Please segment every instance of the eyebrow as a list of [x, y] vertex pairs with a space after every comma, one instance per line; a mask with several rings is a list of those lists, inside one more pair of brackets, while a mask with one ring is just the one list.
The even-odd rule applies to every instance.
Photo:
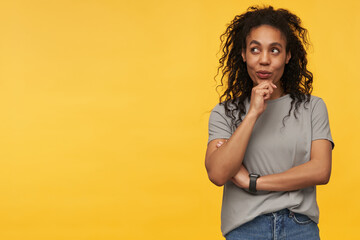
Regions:
[[[274, 42], [269, 45], [271, 46], [278, 46], [282, 48], [283, 47], [280, 43], [276, 42]], [[252, 40], [249, 44], [249, 45], [254, 44], [261, 45], [260, 42], [256, 41], [257, 40]]]

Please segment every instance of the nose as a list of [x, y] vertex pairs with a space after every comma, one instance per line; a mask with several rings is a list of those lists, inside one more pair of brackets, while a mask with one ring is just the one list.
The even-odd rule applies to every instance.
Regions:
[[270, 57], [268, 52], [264, 51], [260, 54], [260, 64], [263, 65], [269, 65], [270, 63]]

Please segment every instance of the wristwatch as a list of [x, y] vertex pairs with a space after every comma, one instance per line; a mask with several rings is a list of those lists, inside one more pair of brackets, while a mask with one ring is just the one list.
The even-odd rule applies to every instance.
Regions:
[[249, 189], [250, 192], [255, 193], [257, 192], [256, 187], [256, 183], [257, 179], [261, 176], [259, 174], [251, 173], [249, 175], [250, 178]]

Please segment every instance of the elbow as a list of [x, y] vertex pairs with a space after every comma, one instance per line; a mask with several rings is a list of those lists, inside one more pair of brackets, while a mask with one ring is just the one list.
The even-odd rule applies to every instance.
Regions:
[[223, 186], [226, 182], [226, 180], [218, 174], [213, 174], [215, 173], [208, 172], [208, 177], [211, 182], [215, 185], [219, 187]]
[[325, 185], [329, 183], [330, 179], [330, 172], [325, 172], [321, 174], [319, 174], [319, 181], [318, 179], [319, 185]]
[[223, 164], [222, 165], [216, 164], [212, 161], [208, 159], [205, 162], [205, 166], [208, 176], [209, 180], [215, 185], [219, 187], [223, 186], [228, 181], [229, 181], [234, 174], [233, 172], [229, 170], [229, 167], [228, 167]]
[[225, 183], [226, 182], [217, 179], [213, 179], [209, 177], [210, 181], [215, 185], [219, 187], [222, 187]]
[[323, 177], [320, 182], [320, 185], [324, 185], [328, 184], [329, 180], [330, 180], [330, 176], [328, 177]]
[[223, 186], [226, 182], [222, 173], [222, 171], [219, 171], [216, 167], [212, 166], [211, 166], [205, 162], [205, 166], [208, 176], [209, 180], [215, 185], [219, 187]]

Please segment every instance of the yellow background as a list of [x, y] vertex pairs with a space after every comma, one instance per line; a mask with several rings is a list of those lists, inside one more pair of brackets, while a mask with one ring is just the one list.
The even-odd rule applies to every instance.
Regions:
[[252, 3], [268, 3], [291, 10], [299, 16], [309, 31], [313, 47], [309, 52], [310, 69], [314, 74], [314, 95], [322, 97], [327, 105], [335, 148], [333, 152], [333, 169], [330, 184], [318, 188], [318, 201], [320, 208], [320, 229], [322, 239], [357, 239], [359, 220], [359, 130], [360, 32], [359, 1], [279, 1], [226, 1], [190, 0], [178, 1], [42, 0], [8, 0], [0, 3], [0, 182], [0, 240], [21, 239], [47, 240], [68, 239], [223, 239], [220, 230], [220, 209], [223, 191], [208, 180], [204, 165], [204, 159], [207, 141], [209, 112], [218, 102], [214, 78], [218, 64], [220, 36], [234, 16], [244, 12]]

